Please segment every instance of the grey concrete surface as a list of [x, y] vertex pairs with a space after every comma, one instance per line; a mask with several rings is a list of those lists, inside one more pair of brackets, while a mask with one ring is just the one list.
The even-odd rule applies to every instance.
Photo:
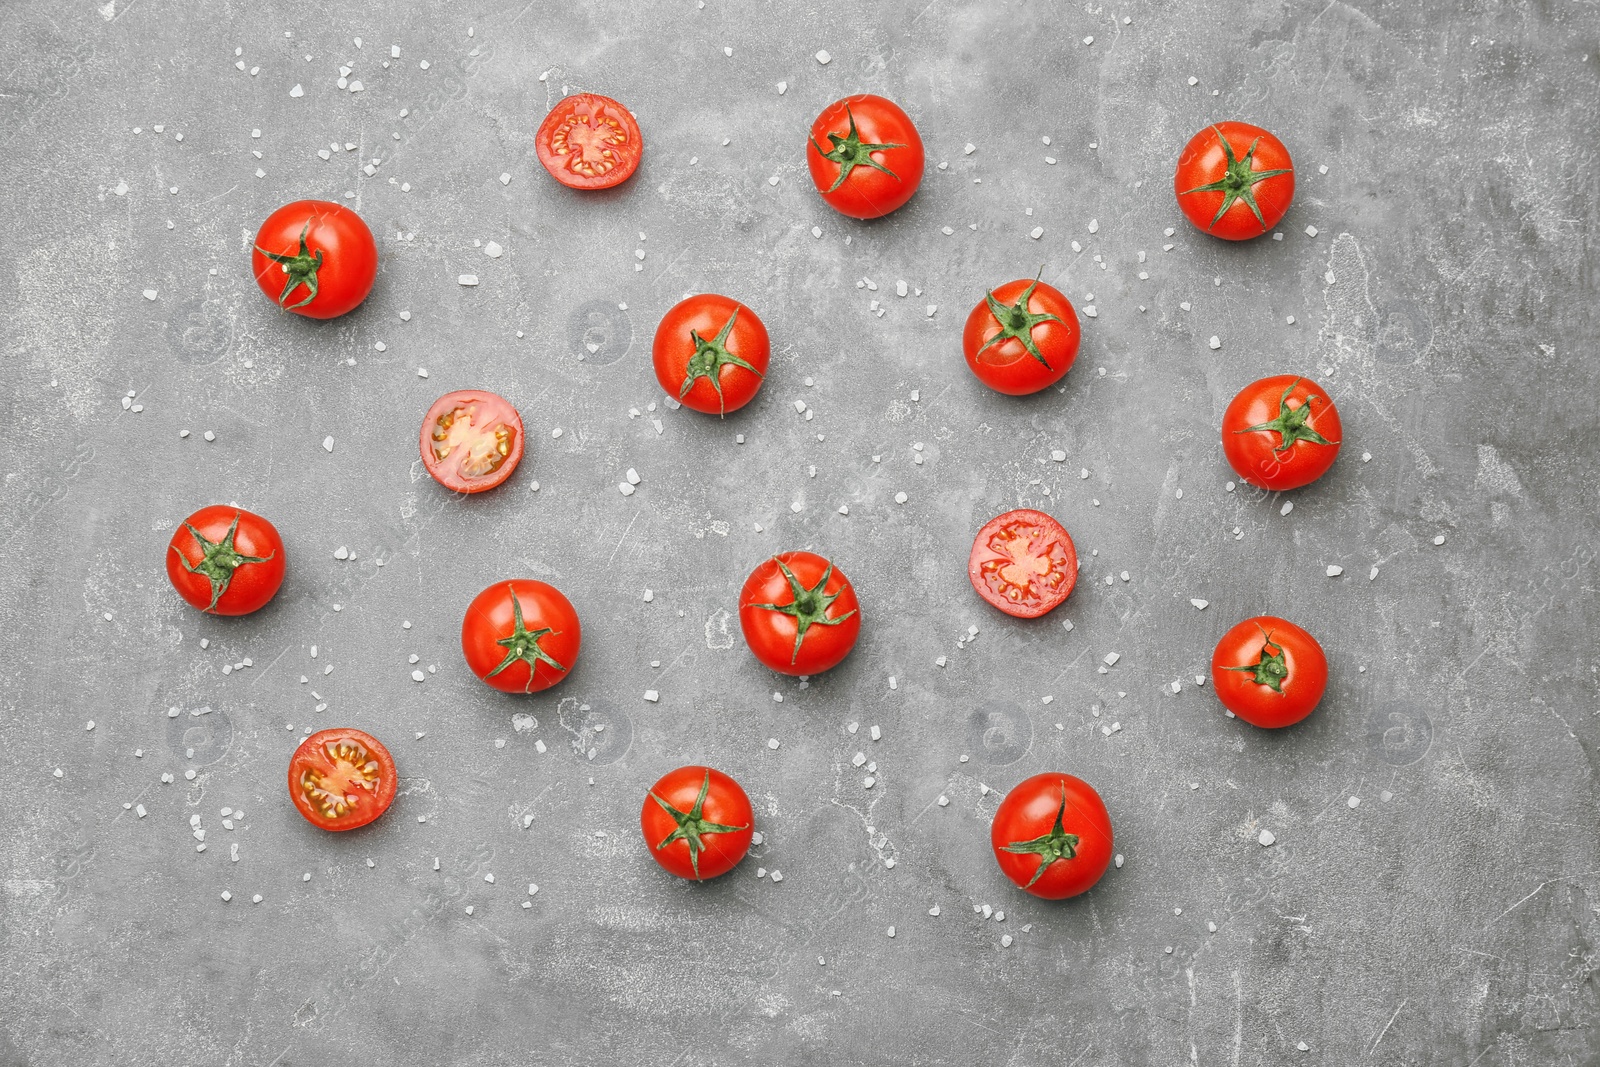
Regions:
[[[1582, 2], [1040, 2], [282, 3], [84, 0], [0, 7], [0, 340], [7, 433], [0, 568], [5, 815], [0, 824], [0, 1065], [417, 1063], [510, 1064], [1592, 1064], [1600, 1062], [1600, 848], [1596, 835], [1596, 152], [1600, 11]], [[1042, 769], [1081, 774], [1106, 797], [1125, 864], [1076, 902], [1040, 903], [1010, 888], [988, 855], [987, 825], [1004, 790]], [[803, 689], [758, 667], [730, 618], [739, 581], [768, 552], [824, 550], [858, 583], [867, 625], [851, 659]], [[301, 195], [352, 203], [379, 234], [383, 273], [360, 311], [328, 324], [281, 315], [254, 287], [246, 250], [270, 210]], [[1232, 116], [1275, 128], [1296, 156], [1300, 188], [1279, 240], [1230, 246], [1191, 232], [1172, 202], [1171, 165], [1195, 129]], [[923, 131], [930, 165], [917, 198], [890, 220], [856, 224], [821, 204], [803, 166], [803, 129], [829, 100], [864, 89], [900, 100]], [[725, 291], [758, 309], [775, 339], [772, 370], [757, 403], [723, 422], [663, 406], [647, 357], [659, 314], [695, 290]], [[1216, 424], [1240, 385], [1285, 369], [1314, 375], [1340, 403], [1347, 443], [1330, 476], [1286, 497], [1228, 490]], [[555, 581], [581, 610], [586, 645], [570, 680], [530, 699], [490, 693], [463, 668], [457, 637], [463, 605], [486, 583], [517, 574]], [[1086, 310], [1083, 352], [1061, 389], [1018, 401], [980, 389], [958, 356], [961, 324], [983, 289], [1040, 269]], [[288, 539], [289, 577], [275, 603], [243, 620], [206, 619], [179, 602], [161, 570], [166, 536], [190, 509], [221, 500], [268, 514]], [[700, 887], [663, 876], [637, 834], [642, 790], [667, 768], [697, 760], [722, 766], [750, 790], [765, 840], [734, 875]], [[1300, 728], [1267, 734], [1226, 718], [1199, 675], [1226, 627], [1261, 610], [1297, 618], [1325, 643], [1333, 675], [1323, 706]], [[975, 599], [963, 567], [975, 526], [1018, 504], [1051, 510], [1077, 538], [1085, 578], [1064, 609], [1036, 623], [1005, 619]], [[405, 780], [394, 809], [366, 832], [324, 836], [301, 822], [284, 793], [286, 759], [305, 730], [342, 723], [386, 738]], [[521, 407], [532, 448], [511, 483], [476, 500], [451, 497], [418, 469], [416, 426], [432, 398], [463, 385], [495, 388]], [[639, 115], [648, 155], [634, 181], [605, 196], [566, 193], [536, 165], [532, 132], [552, 101], [578, 88], [617, 96]]]

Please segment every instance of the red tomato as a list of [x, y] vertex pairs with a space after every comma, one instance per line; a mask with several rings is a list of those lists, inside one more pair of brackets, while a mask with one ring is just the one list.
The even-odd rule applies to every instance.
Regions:
[[1309, 633], [1284, 619], [1262, 615], [1244, 620], [1223, 635], [1212, 656], [1212, 682], [1219, 699], [1234, 715], [1258, 727], [1277, 728], [1292, 725], [1307, 717], [1320, 701], [1327, 685], [1328, 665], [1323, 649]]
[[665, 869], [678, 877], [700, 880], [717, 877], [733, 869], [746, 856], [752, 840], [753, 814], [748, 796], [734, 779], [715, 769], [699, 766], [684, 766], [665, 775], [648, 791], [641, 813], [641, 830], [655, 860]]
[[1280, 221], [1292, 202], [1295, 182], [1292, 159], [1284, 145], [1269, 131], [1243, 122], [1224, 121], [1199, 131], [1180, 153], [1173, 184], [1180, 208], [1197, 228], [1226, 240], [1244, 240], [1262, 235]]
[[476, 493], [496, 487], [508, 479], [522, 458], [524, 447], [524, 426], [515, 407], [498, 395], [484, 390], [458, 390], [442, 396], [429, 408], [422, 425], [420, 443], [423, 462], [430, 476], [453, 492]]
[[968, 367], [986, 386], [1009, 395], [1027, 395], [1049, 387], [1065, 375], [1075, 360], [1080, 342], [1080, 326], [1071, 303], [1060, 291], [1040, 281], [1023, 279], [1004, 284], [990, 293], [970, 313], [963, 332], [963, 348]]
[[581, 641], [581, 629], [575, 608], [561, 592], [547, 583], [530, 579], [513, 579], [495, 583], [481, 592], [469, 605], [462, 624], [462, 649], [469, 667], [486, 685], [504, 692], [531, 693], [546, 689], [564, 679], [577, 660]]
[[686, 298], [670, 309], [658, 325], [653, 344], [653, 361], [659, 384], [671, 395], [676, 395], [684, 405], [699, 412], [725, 414], [749, 404], [761, 387], [770, 359], [770, 341], [765, 326], [752, 310], [726, 296], [702, 294]]
[[388, 810], [396, 794], [397, 778], [394, 761], [386, 748], [373, 737], [353, 727], [321, 730], [305, 738], [292, 756], [288, 771], [288, 790], [297, 809], [308, 822], [327, 831], [346, 831], [371, 823]]
[[848, 578], [823, 556], [804, 551], [779, 554], [758, 565], [744, 584], [739, 600], [739, 617], [744, 638], [758, 660], [772, 670], [792, 676], [817, 674], [838, 665], [853, 648], [860, 633], [861, 618], [856, 594]]
[[1032, 509], [1017, 509], [995, 517], [983, 526], [974, 541], [969, 558], [969, 578], [977, 593], [993, 606], [1016, 618], [1036, 618], [1054, 609], [1072, 593], [1079, 569], [1074, 544], [1064, 527], [1051, 516]]
[[861, 219], [881, 218], [907, 203], [916, 191], [922, 178], [925, 163], [923, 143], [911, 119], [896, 103], [879, 96], [863, 94], [844, 98], [826, 107], [811, 126], [807, 161], [813, 182], [827, 204], [846, 216]]
[[597, 94], [581, 93], [561, 99], [547, 114], [536, 133], [536, 151], [541, 164], [560, 183], [570, 188], [582, 190], [606, 189], [619, 185], [633, 175], [642, 158], [642, 141], [639, 126], [630, 111], [615, 100]]
[[1224, 453], [1235, 472], [1248, 483], [1272, 491], [1295, 489], [1313, 482], [1331, 467], [1342, 443], [1342, 425], [1336, 407], [1313, 381], [1290, 375], [1279, 375], [1256, 381], [1240, 391], [1224, 411], [1221, 434]]
[[252, 267], [259, 287], [285, 310], [316, 319], [330, 319], [351, 311], [365, 299], [373, 287], [378, 267], [378, 251], [371, 231], [356, 212], [339, 204], [325, 201], [307, 200], [292, 202], [272, 213], [260, 228], [252, 255]]
[[190, 605], [215, 615], [236, 616], [254, 612], [271, 600], [284, 580], [286, 562], [283, 543], [277, 529], [265, 518], [239, 508], [215, 504], [201, 509], [188, 517], [171, 538], [166, 559], [167, 574], [178, 594]]
[[1109, 814], [1098, 793], [1089, 784], [1069, 774], [1047, 773], [1027, 778], [1006, 795], [996, 810], [991, 829], [991, 841], [997, 862], [1006, 876], [1026, 892], [1045, 899], [1065, 899], [1090, 889], [1102, 876], [1113, 855], [1113, 837]]

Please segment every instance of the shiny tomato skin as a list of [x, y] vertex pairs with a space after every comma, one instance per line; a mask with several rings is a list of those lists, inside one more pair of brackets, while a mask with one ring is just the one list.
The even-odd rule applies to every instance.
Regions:
[[[1269, 131], [1246, 123], [1225, 120], [1196, 132], [1180, 154], [1174, 177], [1174, 189], [1179, 206], [1191, 223], [1203, 231], [1226, 240], [1238, 241], [1259, 237], [1279, 223], [1292, 202], [1295, 185], [1292, 160], [1284, 144]], [[1201, 191], [1201, 187], [1223, 180], [1229, 169], [1228, 152], [1232, 152], [1236, 165], [1242, 168], [1253, 143], [1255, 147], [1249, 170], [1253, 175], [1271, 171], [1287, 171], [1270, 177], [1252, 179], [1248, 187], [1261, 216], [1258, 220], [1246, 197], [1233, 199], [1224, 213], [1217, 215], [1230, 194], [1222, 189]]]
[[642, 159], [642, 137], [637, 121], [631, 112], [617, 101], [597, 94], [579, 93], [561, 99], [547, 114], [536, 133], [536, 151], [541, 164], [561, 185], [578, 190], [608, 189], [621, 184], [635, 173]]
[[[1328, 661], [1319, 643], [1307, 631], [1283, 619], [1270, 616], [1258, 616], [1241, 621], [1224, 635], [1213, 652], [1211, 671], [1214, 690], [1225, 707], [1240, 719], [1262, 728], [1281, 728], [1300, 722], [1314, 710], [1325, 691], [1328, 678]], [[1256, 680], [1265, 650], [1269, 659], [1281, 658], [1281, 673], [1276, 679], [1279, 690]], [[1269, 641], [1279, 651], [1266, 650]]]
[[[282, 584], [287, 564], [282, 538], [270, 521], [249, 511], [227, 505], [211, 505], [191, 514], [172, 535], [166, 555], [166, 570], [174, 588], [189, 605], [209, 614], [235, 616], [252, 613], [270, 601]], [[221, 588], [206, 574], [191, 571], [183, 565], [203, 566], [206, 550], [195, 534], [223, 550], [233, 524], [232, 557], [224, 551], [214, 552]]]
[[[755, 657], [769, 669], [791, 676], [819, 674], [839, 664], [853, 648], [860, 634], [861, 614], [856, 593], [849, 579], [826, 558], [813, 552], [785, 552], [764, 561], [753, 570], [741, 590], [739, 601], [740, 624], [745, 640]], [[798, 602], [795, 589], [783, 571], [786, 566], [812, 603]], [[797, 648], [796, 638], [802, 614], [817, 620], [808, 624]], [[761, 606], [769, 604], [792, 609], [788, 612]]]
[[[329, 201], [304, 200], [289, 203], [271, 214], [259, 230], [252, 253], [252, 270], [262, 291], [282, 308], [308, 318], [327, 319], [344, 315], [360, 305], [373, 288], [378, 268], [378, 251], [371, 230], [354, 210]], [[311, 297], [308, 283], [302, 282], [286, 294], [284, 290], [293, 265], [274, 260], [267, 253], [298, 259], [303, 235], [309, 257], [321, 256], [320, 263], [304, 262], [307, 268], [315, 267], [316, 295]]]
[[979, 530], [969, 555], [968, 576], [974, 588], [985, 601], [1014, 618], [1037, 618], [1059, 606], [1072, 592], [1078, 576], [1078, 561], [1072, 539], [1063, 526], [1050, 515], [1031, 509], [1015, 509], [993, 518]]
[[[1028, 893], [1044, 899], [1058, 900], [1080, 895], [1098, 882], [1113, 857], [1113, 836], [1109, 814], [1099, 794], [1085, 781], [1064, 773], [1044, 773], [1026, 779], [1007, 793], [997, 808], [991, 827], [991, 843], [997, 862], [1008, 879]], [[1071, 846], [1071, 855], [1028, 851], [1012, 852], [1009, 848], [1036, 842], [1052, 834], [1059, 814], [1063, 833], [1078, 838]]]
[[[1230, 466], [1245, 482], [1274, 492], [1302, 487], [1321, 477], [1334, 463], [1344, 436], [1338, 410], [1322, 388], [1309, 379], [1292, 375], [1278, 375], [1254, 381], [1237, 394], [1224, 412], [1221, 429], [1223, 449]], [[1325, 443], [1299, 436], [1302, 430], [1294, 430], [1296, 438], [1285, 452], [1277, 450], [1286, 438], [1281, 431], [1254, 428], [1286, 416], [1292, 422], [1304, 417], [1303, 429], [1320, 436]], [[1299, 416], [1298, 409], [1309, 403], [1309, 415]]]
[[321, 829], [336, 832], [351, 830], [371, 823], [387, 811], [396, 795], [397, 777], [394, 762], [387, 748], [370, 735], [354, 728], [335, 728], [315, 732], [302, 741], [289, 761], [288, 788], [295, 807], [307, 821]]
[[525, 436], [520, 414], [510, 402], [487, 390], [456, 390], [437, 399], [426, 414], [421, 427], [420, 447], [425, 469], [437, 482], [454, 492], [472, 494], [495, 488], [509, 478], [523, 457]]
[[1048, 315], [1060, 321], [1041, 319], [1025, 330], [1043, 361], [1033, 355], [1018, 336], [1009, 336], [992, 345], [990, 340], [1007, 332], [986, 299], [978, 302], [968, 317], [963, 332], [963, 351], [970, 370], [985, 385], [1007, 395], [1029, 395], [1055, 384], [1067, 373], [1077, 356], [1082, 332], [1075, 311], [1067, 297], [1052, 286], [1033, 279], [1019, 279], [996, 288], [989, 296], [1010, 312], [1028, 294], [1027, 304], [1017, 310], [1025, 312], [1029, 318]]
[[[715, 769], [697, 765], [681, 767], [665, 775], [654, 784], [644, 798], [641, 815], [641, 829], [644, 840], [657, 864], [678, 877], [701, 881], [723, 875], [737, 866], [750, 849], [753, 833], [753, 811], [749, 797], [735, 779]], [[700, 832], [702, 846], [696, 859], [687, 840], [681, 836], [662, 847], [679, 830], [679, 821], [656, 801], [657, 797], [685, 815], [692, 815], [703, 788], [705, 792], [699, 822], [729, 828]]]
[[[810, 175], [824, 202], [846, 216], [869, 220], [887, 215], [909, 202], [921, 182], [926, 161], [922, 139], [908, 114], [891, 100], [868, 93], [840, 99], [824, 109], [811, 126], [806, 154]], [[829, 134], [848, 139], [852, 117], [863, 161], [849, 166], [849, 173], [839, 181], [846, 164], [826, 157], [837, 150]], [[892, 146], [868, 151], [864, 147], [873, 144]]]
[[[540, 691], [561, 682], [576, 665], [581, 643], [581, 628], [577, 612], [569, 600], [553, 586], [534, 579], [510, 579], [488, 586], [469, 604], [462, 623], [462, 649], [468, 665], [484, 684], [501, 691], [526, 694]], [[522, 629], [516, 626], [518, 609], [521, 613]]]
[[[770, 338], [764, 325], [755, 312], [739, 302], [717, 294], [699, 294], [682, 299], [663, 316], [655, 334], [652, 351], [654, 369], [662, 389], [694, 411], [722, 415], [746, 406], [759, 392], [770, 361]], [[727, 360], [728, 355], [744, 362], [749, 368]]]

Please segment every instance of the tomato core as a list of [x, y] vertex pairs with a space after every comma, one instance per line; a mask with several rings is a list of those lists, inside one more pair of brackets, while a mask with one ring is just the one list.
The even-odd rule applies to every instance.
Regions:
[[549, 133], [548, 145], [552, 153], [566, 158], [566, 168], [587, 178], [600, 178], [624, 163], [618, 148], [629, 143], [630, 138], [626, 125], [603, 105], [580, 101], [571, 114], [558, 123]]
[[300, 787], [313, 808], [326, 819], [336, 820], [355, 810], [362, 800], [362, 793], [376, 795], [381, 769], [377, 760], [372, 759], [364, 746], [350, 738], [343, 738], [324, 745], [324, 752], [330, 764], [327, 768], [308, 767], [301, 774]]
[[448, 410], [437, 418], [431, 434], [433, 455], [437, 461], [444, 461], [459, 449], [463, 450], [458, 469], [465, 477], [481, 477], [499, 469], [512, 454], [517, 430], [504, 423], [495, 423], [489, 426], [479, 425], [479, 406], [474, 402]]

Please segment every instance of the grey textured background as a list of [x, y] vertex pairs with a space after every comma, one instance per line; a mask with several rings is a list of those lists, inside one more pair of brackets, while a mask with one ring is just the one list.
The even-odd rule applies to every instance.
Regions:
[[[914, 3], [284, 3], [87, 0], [0, 8], [0, 339], [7, 427], [0, 590], [6, 801], [0, 828], [0, 1064], [570, 1063], [1585, 1064], [1600, 1062], [1596, 719], [1595, 142], [1600, 11], [1583, 2]], [[858, 584], [867, 625], [851, 659], [804, 690], [759, 668], [730, 618], [738, 583], [766, 553], [801, 546], [826, 551]], [[1002, 881], [985, 839], [999, 793], [1033, 772], [1081, 774], [1105, 795], [1126, 865], [1073, 903], [1038, 903]], [[248, 275], [249, 240], [273, 207], [306, 194], [353, 203], [378, 233], [383, 273], [359, 312], [322, 325], [278, 313]], [[1273, 127], [1295, 154], [1300, 186], [1281, 240], [1230, 246], [1192, 233], [1172, 203], [1171, 165], [1195, 129], [1231, 116]], [[823, 104], [862, 89], [897, 98], [923, 131], [930, 165], [917, 198], [889, 220], [859, 225], [827, 210], [806, 178], [801, 136]], [[1313, 374], [1339, 401], [1347, 442], [1332, 474], [1289, 499], [1226, 489], [1216, 423], [1240, 385], [1284, 369]], [[647, 359], [660, 312], [695, 290], [723, 291], [757, 308], [774, 337], [773, 369], [757, 403], [724, 422], [664, 408]], [[1098, 310], [1064, 388], [1018, 401], [979, 388], [959, 359], [960, 324], [983, 290], [1044, 267], [1044, 278]], [[585, 650], [569, 681], [531, 699], [492, 694], [463, 668], [456, 639], [463, 605], [488, 582], [517, 574], [555, 581], [583, 614]], [[1316, 715], [1282, 734], [1231, 722], [1193, 678], [1228, 625], [1259, 610], [1297, 618], [1328, 648], [1333, 681]], [[165, 538], [189, 510], [222, 500], [268, 514], [287, 537], [291, 573], [275, 603], [244, 620], [205, 619], [179, 602], [161, 571]], [[641, 793], [662, 771], [712, 761], [751, 792], [765, 843], [729, 878], [699, 887], [663, 876], [637, 836]], [[1018, 623], [978, 603], [963, 574], [973, 529], [1018, 504], [1060, 516], [1085, 556], [1084, 581], [1055, 616]], [[388, 740], [406, 781], [392, 812], [367, 832], [325, 836], [304, 825], [285, 796], [284, 765], [305, 729], [357, 724]], [[478, 499], [454, 499], [420, 472], [415, 433], [430, 400], [463, 385], [495, 388], [521, 407], [532, 447], [510, 484]], [[648, 151], [639, 175], [610, 195], [570, 195], [537, 168], [531, 135], [550, 102], [577, 88], [615, 95], [639, 115]], [[644, 477], [631, 499], [614, 488], [630, 465]], [[340, 63], [365, 91], [337, 90]], [[855, 752], [879, 767], [867, 791]]]

